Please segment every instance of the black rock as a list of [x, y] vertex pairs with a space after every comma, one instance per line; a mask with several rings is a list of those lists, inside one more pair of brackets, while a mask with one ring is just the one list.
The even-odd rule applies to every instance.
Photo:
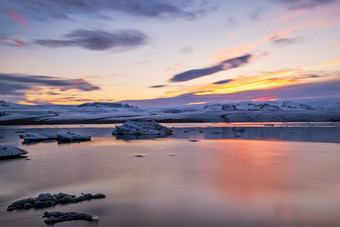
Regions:
[[7, 211], [12, 211], [16, 209], [28, 209], [33, 208], [37, 209], [55, 206], [55, 205], [60, 204], [76, 203], [79, 202], [87, 200], [106, 198], [104, 194], [96, 194], [92, 195], [91, 193], [83, 194], [78, 197], [76, 195], [72, 195], [64, 193], [55, 194], [45, 193], [41, 193], [35, 198], [29, 198], [20, 200], [13, 202], [9, 207], [8, 205]]
[[60, 222], [76, 220], [96, 221], [98, 221], [98, 217], [90, 215], [85, 213], [69, 212], [46, 212], [48, 211], [44, 212], [43, 218], [47, 218], [48, 219], [44, 220], [45, 223], [50, 225], [55, 223]]

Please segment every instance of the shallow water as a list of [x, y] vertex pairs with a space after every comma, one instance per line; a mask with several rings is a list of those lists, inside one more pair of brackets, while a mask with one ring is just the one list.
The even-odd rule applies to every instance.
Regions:
[[[198, 123], [190, 128], [175, 129], [175, 134], [167, 138], [126, 138], [118, 139], [110, 134], [112, 128], [99, 126], [85, 126], [81, 127], [59, 126], [28, 127], [12, 126], [0, 128], [0, 144], [16, 145], [29, 151], [28, 160], [24, 158], [0, 161], [0, 226], [46, 226], [41, 217], [44, 211], [68, 211], [85, 212], [99, 217], [99, 222], [93, 223], [82, 221], [75, 221], [55, 224], [59, 226], [292, 226], [340, 226], [340, 192], [340, 127], [266, 128], [245, 128], [244, 132], [230, 128], [200, 128]], [[62, 192], [79, 195], [81, 192], [104, 193], [107, 198], [40, 210], [6, 211], [7, 206], [16, 200], [28, 197], [34, 197], [43, 192], [57, 193]], [[63, 132], [70, 131], [94, 136], [91, 142], [59, 144], [55, 141], [30, 144], [22, 144], [18, 136], [26, 132], [43, 132]], [[144, 157], [133, 157], [142, 153]]]

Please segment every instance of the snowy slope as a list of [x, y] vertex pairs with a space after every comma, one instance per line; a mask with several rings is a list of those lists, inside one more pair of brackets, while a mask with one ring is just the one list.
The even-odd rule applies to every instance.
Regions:
[[124, 122], [128, 120], [148, 121], [153, 120], [160, 122], [288, 122], [309, 121], [313, 122], [320, 121], [340, 121], [340, 100], [331, 100], [326, 100], [281, 101], [261, 102], [251, 102], [219, 103], [173, 107], [151, 108], [143, 108], [134, 106], [124, 103], [87, 103], [80, 105], [39, 105], [37, 106], [8, 103], [4, 101], [0, 101], [0, 124], [59, 124], [82, 123], [113, 123]]

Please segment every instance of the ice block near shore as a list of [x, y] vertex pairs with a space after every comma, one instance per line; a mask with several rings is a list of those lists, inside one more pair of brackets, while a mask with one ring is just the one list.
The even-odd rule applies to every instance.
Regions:
[[163, 136], [170, 135], [172, 134], [172, 130], [166, 127], [161, 125], [155, 121], [145, 122], [140, 122], [128, 120], [123, 124], [120, 126], [116, 126], [114, 130], [113, 128], [112, 134], [115, 135], [152, 135]]
[[4, 159], [20, 157], [21, 156], [28, 153], [26, 150], [13, 146], [9, 145], [0, 145], [0, 159]]

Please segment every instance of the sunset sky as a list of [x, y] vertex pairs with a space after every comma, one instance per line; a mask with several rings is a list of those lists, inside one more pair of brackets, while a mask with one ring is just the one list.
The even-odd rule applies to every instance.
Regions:
[[1, 0], [0, 8], [0, 100], [24, 104], [75, 104], [98, 101], [109, 102], [126, 101], [135, 104], [155, 106], [185, 105], [209, 102], [256, 101], [283, 100], [340, 97], [340, 0], [90, 0]]

